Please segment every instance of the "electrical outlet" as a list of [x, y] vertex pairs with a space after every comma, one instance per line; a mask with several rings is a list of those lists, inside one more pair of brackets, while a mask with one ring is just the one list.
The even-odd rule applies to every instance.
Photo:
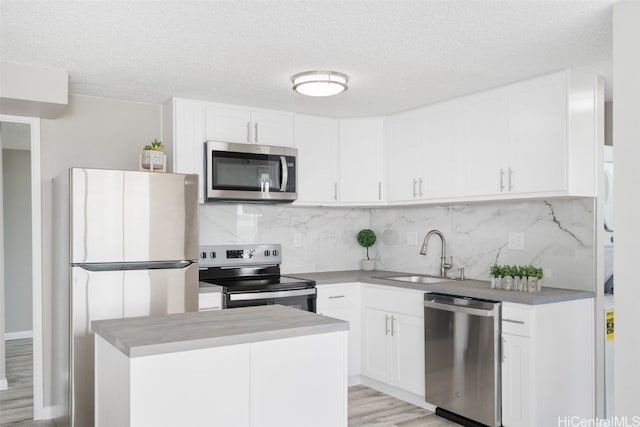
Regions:
[[407, 232], [407, 245], [416, 246], [417, 244], [417, 232], [413, 231], [415, 232]]
[[302, 235], [299, 233], [294, 233], [293, 236], [294, 243], [294, 247], [296, 247], [298, 248], [302, 246]]
[[509, 232], [508, 235], [508, 249], [513, 250], [524, 250], [524, 233], [516, 232]]

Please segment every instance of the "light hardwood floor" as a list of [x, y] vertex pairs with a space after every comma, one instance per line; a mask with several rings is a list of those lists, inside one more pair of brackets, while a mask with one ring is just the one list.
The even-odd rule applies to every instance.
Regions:
[[[431, 412], [366, 387], [361, 385], [349, 387], [349, 427], [434, 427], [455, 426], [456, 424], [441, 418]], [[7, 341], [6, 346], [6, 360], [7, 378], [10, 385], [9, 390], [0, 392], [0, 425], [15, 427], [54, 427], [51, 421], [33, 421], [32, 364], [32, 340], [28, 339]]]

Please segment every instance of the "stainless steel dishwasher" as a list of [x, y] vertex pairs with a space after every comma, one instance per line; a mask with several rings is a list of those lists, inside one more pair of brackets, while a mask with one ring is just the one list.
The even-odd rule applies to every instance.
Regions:
[[496, 427], [501, 425], [501, 417], [500, 322], [501, 304], [497, 302], [433, 293], [427, 293], [424, 300], [425, 344], [425, 401], [436, 406], [436, 414], [467, 426], [482, 425]]

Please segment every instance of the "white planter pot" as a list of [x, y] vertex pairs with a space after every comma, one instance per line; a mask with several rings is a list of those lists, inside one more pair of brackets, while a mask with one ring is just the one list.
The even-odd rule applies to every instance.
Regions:
[[142, 168], [146, 169], [150, 169], [159, 170], [164, 168], [164, 159], [165, 157], [163, 151], [149, 150], [143, 150], [141, 157]]
[[371, 271], [375, 270], [375, 260], [363, 259], [361, 262], [361, 269], [364, 271]]

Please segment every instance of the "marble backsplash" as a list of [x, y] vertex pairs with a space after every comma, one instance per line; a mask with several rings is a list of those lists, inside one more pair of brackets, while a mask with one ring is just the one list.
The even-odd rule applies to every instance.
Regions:
[[[283, 260], [281, 267], [283, 273], [290, 273], [350, 270], [359, 269], [360, 261], [364, 256], [364, 249], [357, 245], [355, 236], [360, 229], [369, 227], [370, 214], [368, 209], [356, 208], [311, 208], [286, 205], [237, 204], [219, 203], [200, 205], [200, 244], [253, 243], [281, 243]], [[300, 239], [300, 246], [295, 245], [296, 236]]]
[[[530, 264], [545, 268], [544, 285], [570, 289], [591, 290], [595, 288], [594, 217], [594, 199], [587, 199], [491, 202], [430, 207], [385, 208], [371, 210], [371, 228], [379, 234], [380, 242], [375, 245], [380, 269], [414, 272], [428, 274], [439, 274], [441, 246], [439, 236], [432, 236], [429, 242], [426, 257], [419, 254], [424, 237], [429, 230], [438, 229], [445, 235], [447, 246], [447, 256], [453, 256], [453, 267], [448, 274], [457, 275], [459, 266], [465, 268], [465, 277], [488, 280], [490, 266], [494, 264]], [[508, 248], [508, 232], [524, 233], [524, 249], [516, 250]]]
[[[435, 235], [429, 243], [426, 257], [418, 254], [424, 237], [429, 230], [438, 229], [446, 236], [447, 254], [453, 256], [453, 267], [449, 274], [457, 274], [457, 269], [462, 265], [468, 278], [489, 279], [488, 268], [496, 262], [503, 264], [531, 264], [545, 268], [545, 285], [573, 289], [593, 290], [595, 273], [594, 234], [594, 199], [587, 199], [488, 202], [441, 206], [388, 207], [375, 209], [359, 208], [346, 208], [300, 207], [289, 205], [231, 204], [209, 204], [200, 206], [200, 244], [242, 243], [281, 243], [283, 254], [282, 272], [287, 273], [359, 269], [360, 260], [364, 257], [364, 249], [358, 246], [355, 236], [361, 228], [373, 228], [379, 239], [370, 250], [372, 258], [376, 257], [378, 269], [429, 274], [439, 274], [440, 240]], [[508, 232], [524, 233], [524, 250], [508, 249]]]

